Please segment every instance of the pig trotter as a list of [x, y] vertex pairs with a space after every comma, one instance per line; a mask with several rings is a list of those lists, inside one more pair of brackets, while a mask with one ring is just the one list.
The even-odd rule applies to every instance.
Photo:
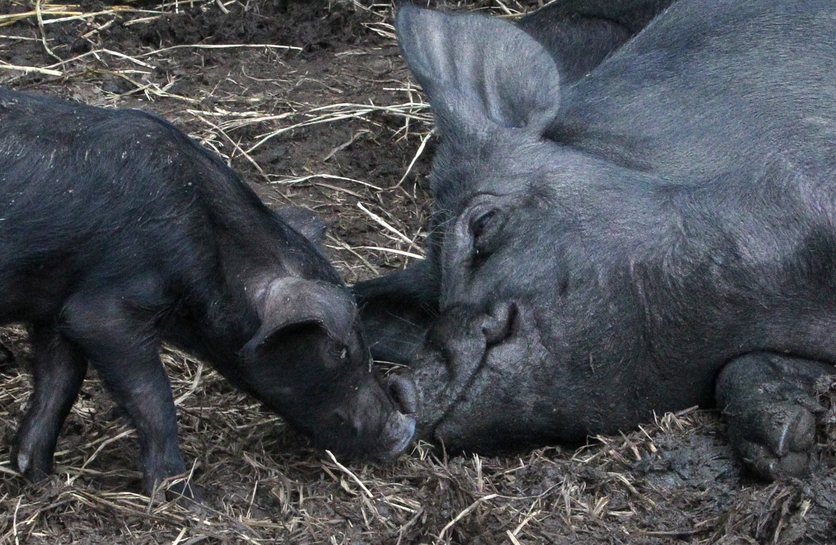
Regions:
[[54, 330], [44, 327], [34, 327], [33, 342], [35, 357], [32, 370], [34, 385], [26, 413], [16, 435], [12, 452], [12, 464], [22, 473], [33, 481], [40, 481], [52, 473], [54, 452], [60, 430], [78, 394], [86, 373], [87, 363], [84, 357], [73, 344]]
[[815, 443], [815, 414], [823, 410], [813, 397], [813, 386], [818, 377], [833, 372], [833, 367], [821, 362], [767, 353], [754, 353], [739, 357], [727, 363], [719, 375], [716, 387], [717, 402], [727, 422], [729, 438], [733, 447], [750, 470], [761, 478], [771, 480], [786, 476], [798, 478], [810, 471], [812, 451]]

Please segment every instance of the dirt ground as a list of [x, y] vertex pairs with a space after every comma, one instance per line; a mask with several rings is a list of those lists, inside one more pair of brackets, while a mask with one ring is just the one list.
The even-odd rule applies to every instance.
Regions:
[[[30, 484], [9, 468], [9, 449], [30, 390], [26, 363], [30, 353], [22, 327], [0, 328], [0, 340], [14, 351], [15, 361], [0, 359], [0, 543], [172, 543], [483, 544], [836, 543], [836, 383], [822, 384], [822, 402], [829, 410], [821, 415], [818, 470], [805, 479], [765, 484], [744, 473], [733, 458], [716, 412], [692, 410], [663, 416], [621, 436], [592, 438], [581, 450], [553, 447], [504, 458], [453, 457], [421, 444], [389, 466], [343, 462], [311, 448], [305, 440], [194, 358], [171, 349], [164, 352], [177, 402], [183, 452], [207, 498], [198, 514], [175, 503], [152, 502], [140, 493], [135, 434], [91, 375], [59, 439], [55, 477], [44, 483]], [[0, 85], [106, 106], [143, 108], [161, 114], [229, 161], [271, 205], [297, 204], [317, 211], [330, 225], [326, 248], [348, 283], [399, 268], [421, 254], [429, 203], [425, 179], [433, 147], [430, 113], [400, 59], [391, 24], [391, 5], [363, 0], [290, 0], [284, 12], [281, 0], [124, 1], [117, 3], [83, 0], [68, 5], [50, 1], [0, 0]], [[454, 9], [482, 9], [508, 17], [536, 8], [538, 0], [451, 0], [445, 4]]]

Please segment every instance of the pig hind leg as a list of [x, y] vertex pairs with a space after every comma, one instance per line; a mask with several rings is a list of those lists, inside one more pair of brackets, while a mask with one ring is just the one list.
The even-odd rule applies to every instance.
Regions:
[[35, 481], [40, 480], [52, 473], [54, 451], [61, 428], [78, 394], [86, 373], [87, 363], [83, 354], [67, 339], [49, 327], [35, 327], [33, 331], [33, 344], [35, 356], [32, 369], [34, 389], [30, 397], [27, 410], [16, 435], [12, 455], [12, 462], [20, 472]]
[[[150, 494], [154, 493], [164, 479], [184, 473], [186, 469], [178, 445], [175, 407], [169, 381], [159, 356], [159, 340], [153, 313], [138, 310], [146, 307], [120, 294], [109, 297], [97, 292], [94, 296], [76, 296], [65, 306], [63, 326], [99, 373], [106, 388], [129, 417], [137, 431], [141, 449], [141, 465], [144, 489]], [[171, 493], [194, 497], [197, 493], [186, 483], [168, 488]]]
[[802, 477], [811, 467], [815, 438], [816, 414], [823, 411], [814, 397], [814, 385], [819, 377], [836, 372], [833, 366], [822, 362], [770, 353], [752, 353], [734, 359], [727, 363], [719, 374], [716, 385], [717, 403], [727, 422], [729, 439], [733, 447], [748, 468], [761, 477], [769, 480], [784, 476]]

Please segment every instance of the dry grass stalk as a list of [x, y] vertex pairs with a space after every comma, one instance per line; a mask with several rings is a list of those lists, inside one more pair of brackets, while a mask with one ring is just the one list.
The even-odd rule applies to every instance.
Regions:
[[140, 55], [140, 57], [154, 56], [158, 56], [171, 51], [175, 51], [180, 49], [211, 50], [244, 49], [262, 49], [282, 51], [303, 51], [301, 47], [272, 44], [183, 44], [157, 49]]
[[15, 65], [0, 61], [0, 70], [12, 70], [26, 72], [32, 72], [46, 75], [59, 77], [63, 75], [63, 72], [47, 68]]
[[71, 22], [80, 20], [133, 13], [140, 10], [127, 6], [114, 6], [109, 9], [92, 12], [84, 12], [79, 4], [56, 4], [36, 0], [35, 9], [23, 12], [4, 14], [0, 14], [0, 26], [5, 26], [29, 19], [36, 19], [42, 32], [44, 26]]
[[364, 207], [362, 203], [357, 203], [358, 208], [359, 208], [365, 213], [374, 221], [386, 229], [393, 233], [402, 240], [408, 244], [413, 244], [414, 240], [408, 237], [393, 227], [380, 217]]
[[[333, 104], [311, 108], [304, 113], [308, 120], [258, 136], [256, 142], [248, 149], [250, 153], [271, 139], [290, 131], [324, 123], [334, 123], [366, 116], [375, 113], [386, 113], [398, 115], [410, 119], [417, 119], [428, 120], [427, 116], [421, 116], [414, 111], [418, 109], [427, 108], [427, 105], [416, 105], [411, 103], [403, 105], [380, 106], [357, 104]], [[316, 115], [320, 111], [338, 110], [335, 112]]]

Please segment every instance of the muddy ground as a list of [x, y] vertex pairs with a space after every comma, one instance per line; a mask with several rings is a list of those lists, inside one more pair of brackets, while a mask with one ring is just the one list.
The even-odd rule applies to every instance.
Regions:
[[[29, 392], [27, 335], [19, 326], [0, 329], [0, 340], [15, 351], [15, 361], [0, 361], [0, 543], [327, 543], [334, 544], [493, 543], [642, 544], [687, 543], [836, 543], [836, 412], [831, 403], [836, 387], [824, 384], [822, 400], [831, 409], [821, 417], [818, 469], [806, 479], [764, 484], [743, 472], [731, 455], [717, 414], [705, 410], [665, 416], [620, 436], [592, 438], [582, 449], [552, 447], [505, 458], [452, 457], [421, 444], [389, 466], [341, 462], [311, 448], [306, 441], [192, 357], [173, 350], [164, 352], [178, 406], [183, 451], [208, 499], [198, 515], [178, 504], [153, 502], [140, 493], [136, 437], [94, 377], [90, 376], [59, 440], [55, 478], [32, 485], [9, 469], [9, 447]], [[400, 60], [391, 25], [391, 6], [363, 0], [290, 0], [285, 12], [279, 0], [132, 2], [117, 4], [88, 0], [66, 5], [48, 1], [0, 0], [0, 85], [108, 107], [137, 107], [157, 112], [227, 159], [270, 205], [296, 204], [314, 209], [331, 224], [326, 249], [349, 283], [401, 267], [421, 253], [429, 204], [425, 179], [434, 143], [429, 112]], [[537, 7], [537, 0], [472, 0], [446, 4], [455, 9], [482, 9], [508, 17]]]

